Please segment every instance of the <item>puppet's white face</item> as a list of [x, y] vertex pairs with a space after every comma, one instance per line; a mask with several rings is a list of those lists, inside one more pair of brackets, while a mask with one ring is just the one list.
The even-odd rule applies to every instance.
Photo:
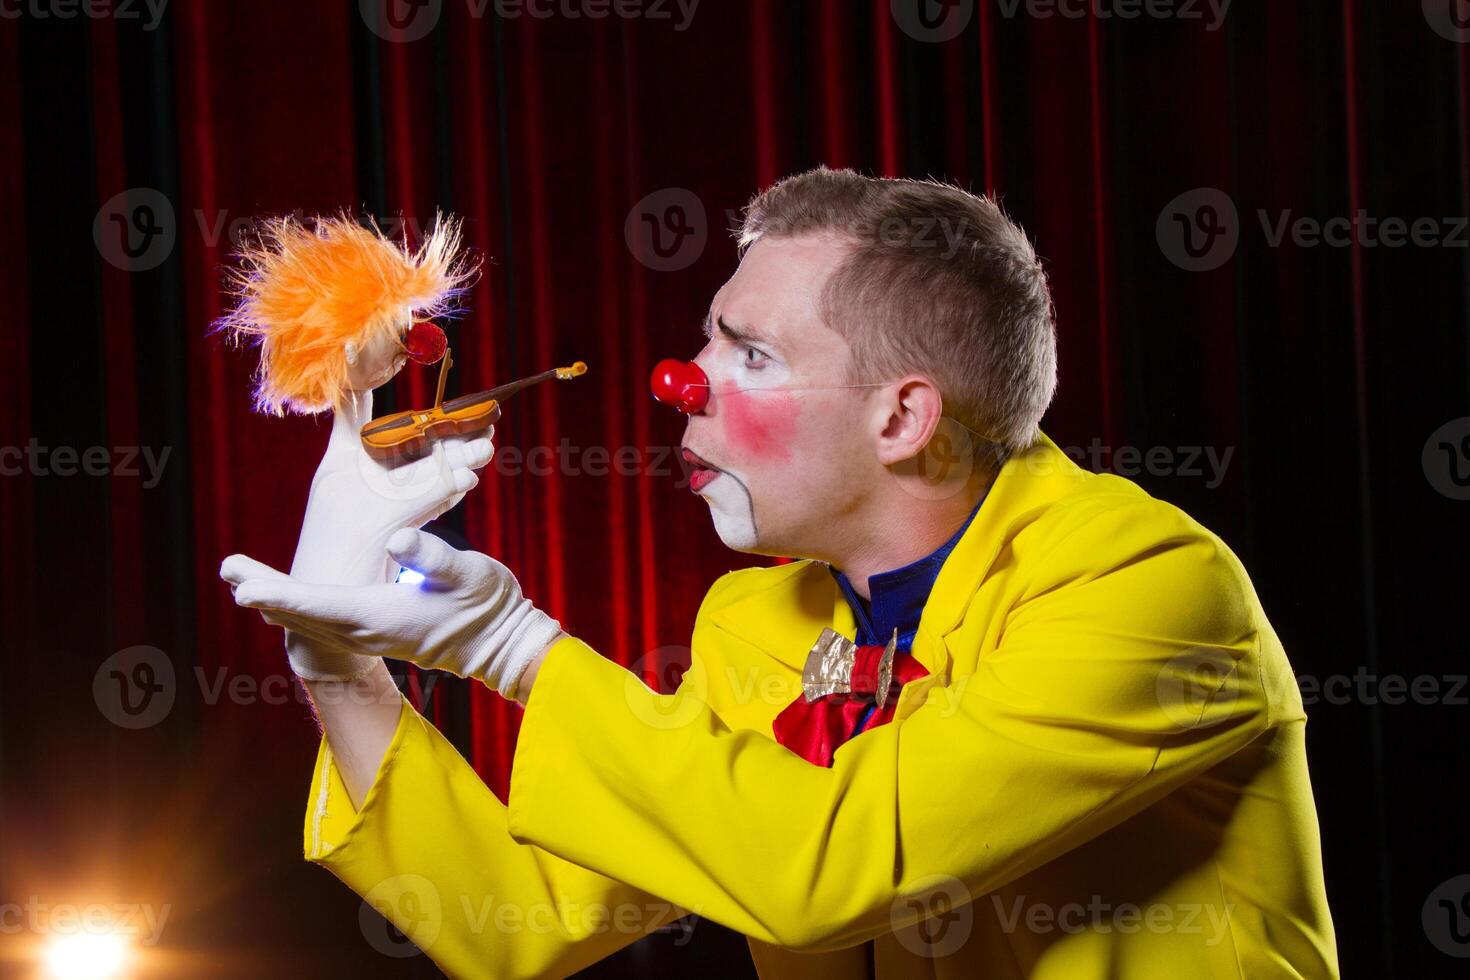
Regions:
[[390, 381], [406, 363], [407, 357], [401, 338], [413, 322], [411, 311], [406, 311], [400, 316], [399, 329], [395, 334], [379, 334], [361, 348], [350, 342], [344, 345], [344, 353], [348, 366], [349, 389], [356, 391], [370, 391]]

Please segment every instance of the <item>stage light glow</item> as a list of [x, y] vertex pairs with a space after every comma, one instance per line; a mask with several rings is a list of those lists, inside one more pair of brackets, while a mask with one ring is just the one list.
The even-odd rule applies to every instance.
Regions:
[[101, 980], [120, 976], [126, 960], [127, 948], [122, 936], [107, 934], [80, 934], [55, 937], [50, 945], [47, 955], [49, 975], [60, 980]]
[[397, 583], [404, 584], [417, 585], [422, 583], [425, 579], [424, 575], [417, 571], [404, 567], [401, 570], [397, 579]]

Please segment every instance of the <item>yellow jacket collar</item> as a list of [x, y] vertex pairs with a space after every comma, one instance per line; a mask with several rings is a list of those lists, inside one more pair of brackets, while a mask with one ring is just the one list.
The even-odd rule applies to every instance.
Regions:
[[[1036, 444], [1006, 461], [977, 514], [940, 571], [920, 621], [912, 653], [931, 674], [946, 674], [950, 660], [942, 639], [956, 629], [1004, 544], [1058, 499], [1065, 496], [1089, 477], [1043, 433]], [[710, 613], [714, 625], [799, 671], [821, 630], [828, 626], [851, 639], [855, 633], [854, 615], [826, 564], [808, 559], [764, 570], [769, 573], [753, 592], [745, 592]]]

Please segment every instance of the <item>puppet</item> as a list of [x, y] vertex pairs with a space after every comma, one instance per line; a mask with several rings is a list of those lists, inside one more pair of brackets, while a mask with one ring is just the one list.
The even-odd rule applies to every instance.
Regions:
[[[254, 342], [261, 351], [254, 392], [255, 407], [266, 414], [332, 413], [332, 433], [312, 483], [290, 576], [316, 584], [361, 585], [394, 581], [399, 570], [386, 545], [396, 530], [419, 527], [450, 509], [479, 481], [474, 471], [486, 465], [494, 451], [489, 436], [504, 398], [540, 380], [572, 378], [587, 370], [582, 362], [445, 403], [444, 388], [452, 358], [444, 332], [426, 318], [451, 314], [476, 276], [476, 264], [463, 254], [458, 221], [439, 217], [417, 251], [388, 239], [376, 225], [362, 226], [345, 214], [306, 222], [290, 217], [268, 219], [243, 246], [231, 280], [237, 304], [217, 325], [233, 342]], [[441, 365], [435, 406], [372, 419], [372, 390], [389, 381], [409, 361]], [[287, 633], [287, 648], [295, 673], [310, 680], [348, 680], [369, 670], [373, 658], [312, 650], [300, 637]]]
[[254, 397], [257, 410], [276, 415], [346, 409], [352, 395], [386, 384], [410, 360], [423, 365], [441, 363], [435, 405], [364, 422], [360, 433], [366, 450], [375, 458], [418, 457], [430, 451], [433, 441], [446, 435], [471, 436], [485, 431], [500, 417], [499, 403], [515, 392], [545, 379], [564, 380], [586, 372], [582, 362], [444, 403], [444, 388], [452, 358], [444, 332], [427, 318], [449, 314], [476, 277], [476, 265], [463, 254], [458, 220], [439, 217], [417, 252], [388, 240], [375, 224], [367, 228], [341, 214], [304, 223], [290, 216], [265, 220], [257, 235], [243, 242], [232, 283], [238, 303], [219, 323], [233, 341], [255, 341], [261, 350]]
[[253, 340], [261, 347], [254, 398], [256, 409], [279, 416], [285, 412], [314, 413], [343, 406], [350, 392], [370, 390], [390, 380], [408, 359], [432, 365], [447, 351], [443, 330], [421, 319], [449, 313], [477, 275], [476, 265], [461, 252], [458, 221], [440, 218], [416, 253], [387, 239], [376, 226], [364, 227], [343, 214], [306, 223], [289, 216], [268, 219], [241, 245], [239, 266], [231, 274], [237, 304], [219, 323], [233, 341]]

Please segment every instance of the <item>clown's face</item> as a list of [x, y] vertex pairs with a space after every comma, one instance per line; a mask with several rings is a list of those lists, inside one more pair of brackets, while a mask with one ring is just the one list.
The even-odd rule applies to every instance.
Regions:
[[408, 360], [402, 339], [413, 323], [412, 310], [405, 309], [398, 318], [396, 334], [377, 333], [363, 346], [350, 342], [343, 346], [348, 368], [348, 384], [351, 391], [370, 391], [390, 381]]
[[[690, 416], [684, 440], [685, 458], [695, 468], [689, 486], [709, 504], [716, 531], [727, 546], [740, 551], [775, 555], [824, 558], [859, 514], [871, 483], [884, 478], [884, 469], [875, 452], [875, 438], [883, 422], [868, 404], [871, 388], [818, 387], [844, 385], [851, 352], [847, 341], [824, 323], [819, 309], [823, 286], [844, 257], [843, 243], [831, 236], [815, 236], [757, 241], [747, 252], [736, 273], [715, 295], [705, 327], [708, 342], [695, 361], [709, 377], [710, 396], [706, 407]], [[808, 386], [809, 390], [776, 390]]]

